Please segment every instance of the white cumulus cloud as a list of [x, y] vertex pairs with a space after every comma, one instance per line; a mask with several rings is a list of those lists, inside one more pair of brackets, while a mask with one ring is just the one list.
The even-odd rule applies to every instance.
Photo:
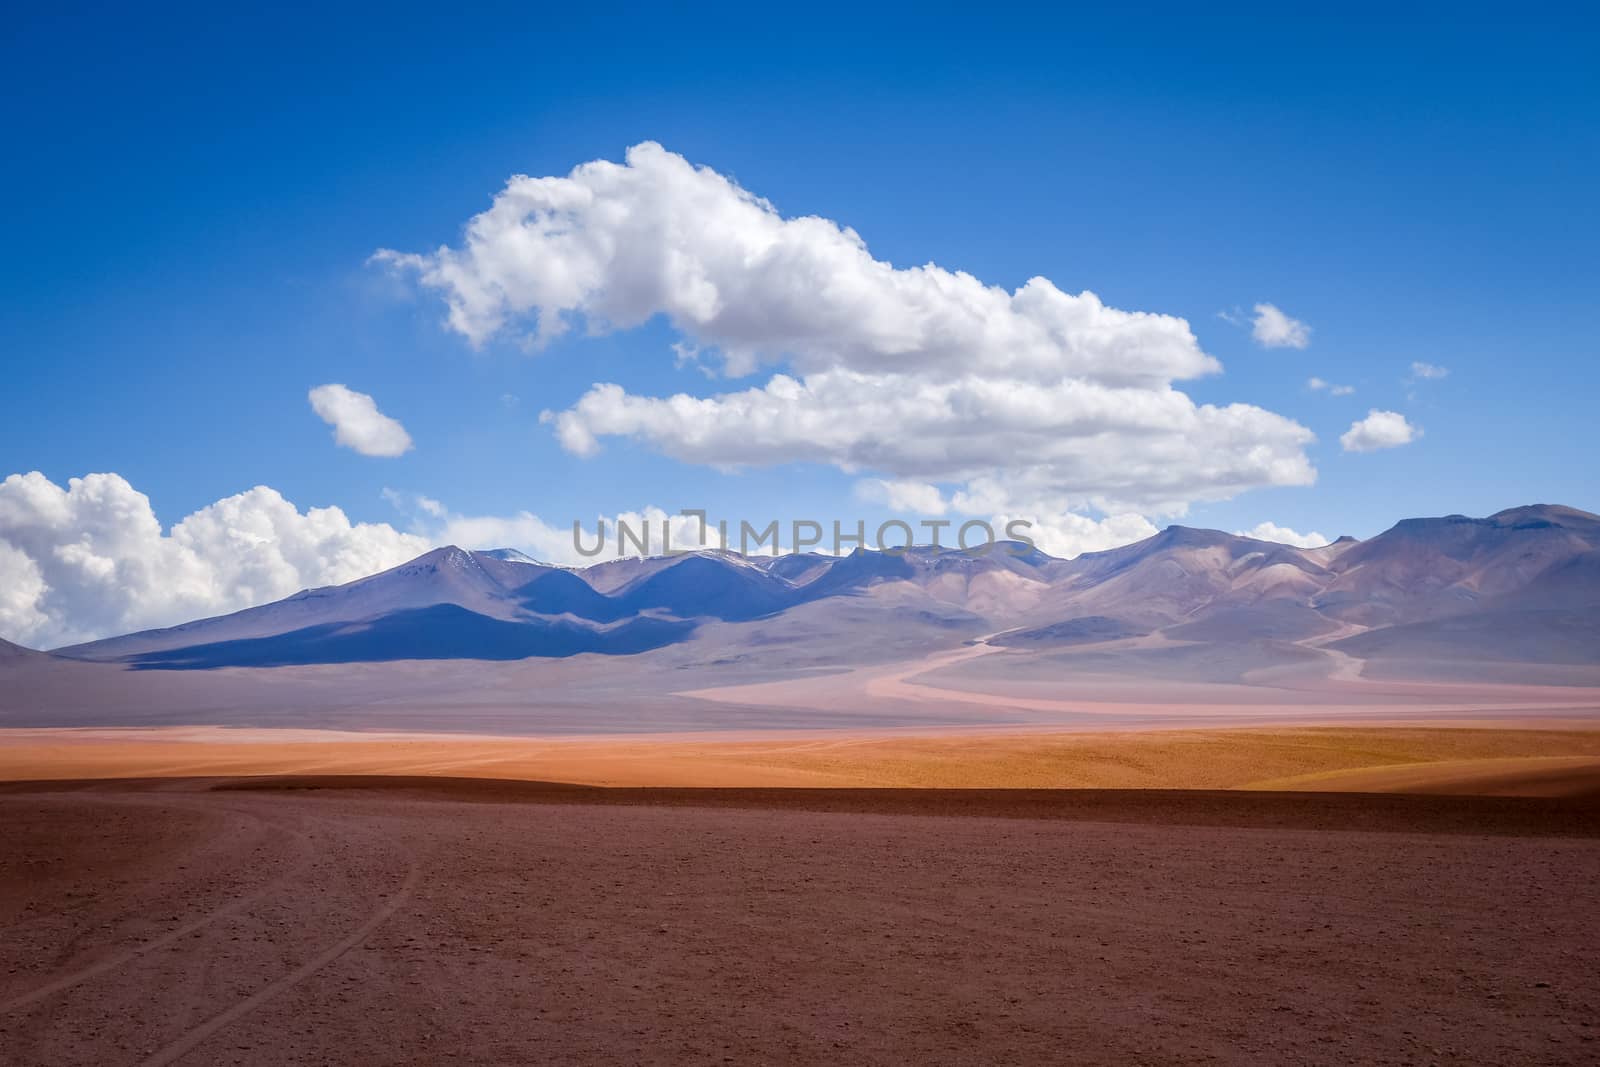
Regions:
[[330, 383], [310, 389], [308, 398], [315, 413], [333, 428], [336, 443], [366, 456], [383, 457], [398, 457], [412, 448], [412, 439], [400, 422], [382, 413], [372, 396], [352, 390], [342, 384]]
[[1263, 521], [1248, 531], [1235, 531], [1235, 535], [1260, 540], [1284, 544], [1302, 548], [1311, 548], [1324, 546], [1330, 544], [1332, 539], [1319, 532], [1300, 533], [1290, 528], [1278, 525], [1269, 521]]
[[1431, 380], [1438, 380], [1447, 377], [1449, 373], [1448, 368], [1424, 362], [1416, 361], [1410, 364], [1410, 380], [1414, 381]]
[[552, 417], [562, 445], [581, 456], [595, 453], [601, 436], [622, 435], [645, 439], [659, 451], [682, 461], [721, 467], [769, 465], [802, 460], [833, 464], [846, 470], [888, 470], [900, 480], [985, 483], [987, 492], [1009, 510], [1181, 513], [1191, 501], [1222, 499], [1258, 485], [1310, 485], [1315, 474], [1303, 450], [1313, 435], [1294, 421], [1250, 405], [1196, 405], [1185, 393], [1169, 388], [1114, 387], [1073, 378], [1050, 384], [997, 381], [975, 376], [942, 383], [840, 370], [813, 374], [802, 380], [779, 374], [764, 386], [702, 399], [683, 394], [665, 398], [635, 397], [616, 384], [596, 385], [570, 409]]
[[50, 621], [43, 609], [42, 602], [47, 589], [41, 568], [29, 555], [4, 540], [0, 540], [0, 640], [9, 638], [16, 642], [27, 643], [37, 639], [37, 635], [46, 631]]
[[1253, 339], [1262, 347], [1273, 348], [1286, 347], [1298, 349], [1305, 349], [1310, 343], [1311, 326], [1290, 316], [1271, 303], [1259, 303], [1253, 306], [1255, 314], [1251, 321]]
[[996, 531], [1004, 531], [1012, 519], [1024, 519], [1032, 524], [1026, 532], [1037, 548], [1053, 556], [1070, 559], [1086, 552], [1102, 551], [1143, 540], [1159, 532], [1157, 528], [1142, 516], [1135, 514], [1110, 515], [1099, 520], [1070, 513], [1047, 517], [996, 515], [989, 522]]
[[970, 372], [973, 361], [1032, 380], [1080, 372], [1123, 383], [1191, 377], [1218, 369], [1181, 318], [1108, 309], [1094, 294], [1066, 295], [1044, 278], [1035, 278], [1013, 293], [932, 264], [903, 270], [872, 258], [856, 231], [819, 217], [784, 219], [772, 205], [717, 173], [649, 142], [630, 148], [624, 165], [602, 160], [583, 164], [564, 177], [513, 177], [489, 210], [469, 222], [464, 247], [419, 255], [380, 250], [376, 259], [417, 273], [423, 284], [445, 295], [451, 326], [477, 345], [522, 319], [531, 319], [534, 339], [559, 336], [581, 315], [591, 329], [625, 329], [662, 313], [700, 349], [715, 347], [734, 373], [748, 372], [761, 361], [787, 357], [801, 373], [847, 365], [862, 371], [938, 370], [946, 377]]
[[147, 498], [117, 474], [91, 474], [59, 486], [38, 472], [10, 475], [0, 486], [0, 636], [33, 647], [51, 647], [228, 612], [293, 594], [299, 589], [349, 581], [413, 558], [429, 547], [426, 540], [380, 524], [352, 523], [338, 507], [299, 510], [276, 491], [262, 485], [204, 507], [164, 531]]
[[[1069, 512], [1058, 514], [1015, 514], [994, 510], [1006, 508], [1008, 494], [982, 478], [947, 499], [939, 487], [916, 481], [868, 479], [857, 483], [856, 492], [861, 499], [885, 504], [897, 511], [925, 515], [941, 516], [951, 512], [982, 517], [998, 537], [1005, 538], [1009, 523], [1018, 522], [1017, 532], [1028, 537], [1040, 549], [1059, 558], [1072, 558], [1084, 552], [1105, 550], [1141, 540], [1158, 532], [1157, 528], [1138, 513], [1125, 513], [1096, 518]], [[952, 519], [952, 526], [960, 526], [962, 519]]]
[[1421, 435], [1421, 430], [1408, 422], [1404, 415], [1391, 411], [1371, 409], [1365, 418], [1357, 421], [1340, 437], [1340, 443], [1346, 452], [1368, 452], [1400, 446], [1411, 442]]
[[629, 149], [625, 163], [587, 162], [563, 177], [513, 177], [488, 210], [468, 222], [463, 244], [420, 254], [379, 251], [375, 259], [414, 276], [445, 299], [448, 325], [476, 346], [505, 335], [539, 346], [579, 325], [589, 332], [626, 329], [663, 315], [684, 338], [663, 356], [740, 376], [779, 363], [784, 371], [751, 388], [709, 395], [640, 396], [613, 382], [596, 384], [569, 409], [544, 414], [565, 449], [591, 456], [608, 436], [635, 437], [682, 461], [724, 468], [811, 460], [900, 482], [966, 484], [984, 477], [986, 494], [1009, 511], [1179, 512], [1193, 501], [1222, 499], [1259, 485], [1308, 485], [1316, 476], [1305, 451], [1312, 434], [1292, 420], [1247, 404], [1197, 405], [1172, 383], [1219, 371], [1181, 317], [1108, 308], [1094, 293], [1069, 294], [1037, 276], [1012, 292], [934, 264], [901, 269], [874, 258], [857, 232], [823, 217], [784, 218], [771, 203], [651, 142]]

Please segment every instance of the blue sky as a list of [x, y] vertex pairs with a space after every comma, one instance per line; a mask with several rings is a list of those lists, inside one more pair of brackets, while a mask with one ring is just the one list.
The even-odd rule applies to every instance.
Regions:
[[[1302, 531], [1369, 536], [1403, 516], [1492, 510], [1537, 500], [1600, 509], [1588, 435], [1595, 409], [1600, 175], [1600, 37], [1593, 16], [1551, 9], [1515, 19], [1442, 10], [1405, 17], [1377, 8], [1306, 17], [1275, 7], [1204, 16], [915, 8], [757, 15], [748, 6], [688, 15], [614, 10], [555, 15], [524, 8], [258, 14], [19, 14], [0, 52], [7, 111], [5, 306], [1, 314], [0, 475], [38, 470], [56, 486], [89, 472], [114, 472], [148, 497], [162, 525], [259, 484], [304, 507], [338, 506], [353, 520], [410, 527], [382, 490], [427, 496], [465, 517], [531, 512], [555, 524], [654, 505], [752, 517], [885, 518], [891, 508], [859, 499], [859, 480], [898, 474], [800, 461], [731, 472], [671, 457], [658, 440], [606, 436], [590, 458], [565, 450], [539, 412], [569, 410], [595, 382], [617, 382], [635, 397], [709, 396], [762, 386], [782, 362], [733, 378], [674, 363], [668, 319], [592, 337], [580, 327], [531, 354], [511, 329], [477, 347], [442, 325], [446, 294], [368, 260], [380, 247], [422, 254], [453, 245], [514, 174], [557, 176], [651, 140], [769, 200], [784, 218], [816, 214], [858, 231], [874, 258], [902, 268], [933, 263], [1009, 291], [1040, 275], [1069, 295], [1090, 289], [1111, 307], [1183, 318], [1224, 372], [1173, 383], [1198, 404], [1252, 404], [1308, 428], [1315, 485], [1270, 485], [1189, 503], [1184, 523], [1245, 530], [1264, 520]], [[415, 446], [395, 459], [340, 448], [306, 401], [308, 389], [343, 382], [404, 425]], [[1219, 312], [1252, 312], [1266, 302], [1311, 327], [1307, 347], [1263, 347]], [[1397, 412], [1422, 434], [1399, 447], [1347, 453], [1339, 437], [1372, 409]], [[1312, 377], [1355, 388], [1347, 397], [1306, 387]], [[1414, 381], [1413, 362], [1447, 368], [1447, 377]]]

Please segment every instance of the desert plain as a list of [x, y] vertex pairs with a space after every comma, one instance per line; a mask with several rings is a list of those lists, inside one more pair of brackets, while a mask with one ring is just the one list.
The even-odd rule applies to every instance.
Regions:
[[1240, 721], [1207, 727], [967, 727], [625, 735], [486, 736], [207, 726], [15, 728], [0, 741], [0, 1060], [7, 1064], [1002, 1062], [1159, 1063], [1584, 1063], [1600, 1052], [1600, 989], [1592, 959], [1600, 922], [1600, 722], [1567, 709], [1532, 718], [1381, 719], [1358, 725]]
[[[874, 559], [825, 562], [806, 585], [718, 556], [585, 586], [567, 573], [451, 550], [339, 589], [308, 591], [272, 606], [54, 654], [0, 649], [0, 1064], [784, 1063], [1593, 1063], [1600, 1055], [1600, 683], [1589, 604], [1593, 553], [1522, 599], [1458, 613], [1545, 542], [1567, 553], [1571, 524], [1600, 528], [1593, 516], [1543, 513], [1423, 524], [1489, 542], [1500, 555], [1448, 588], [1419, 578], [1415, 596], [1457, 612], [1417, 624], [1374, 617], [1385, 599], [1227, 601], [1289, 572], [1330, 583], [1324, 556], [1213, 534], [1173, 533], [1083, 564], [1052, 586], [931, 556], [921, 578], [874, 576], [843, 594], [808, 593], [836, 567], [849, 577]], [[529, 633], [575, 640], [572, 609], [596, 616], [586, 641], [611, 640], [622, 601], [669, 643], [629, 654], [522, 655]], [[1022, 629], [977, 616], [998, 588], [1020, 604], [1058, 589], [1093, 601], [1065, 620]], [[1408, 568], [1414, 544], [1407, 526], [1386, 537]], [[463, 632], [484, 643], [482, 659], [454, 649]], [[1145, 604], [1139, 619], [1082, 612]], [[555, 624], [527, 606], [571, 609]], [[1370, 561], [1347, 580], [1376, 581]]]

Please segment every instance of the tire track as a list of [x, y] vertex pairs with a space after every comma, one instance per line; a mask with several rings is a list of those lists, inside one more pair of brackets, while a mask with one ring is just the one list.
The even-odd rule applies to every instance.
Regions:
[[[29, 1007], [83, 983], [111, 972], [174, 943], [218, 921], [232, 916], [270, 894], [301, 873], [309, 862], [310, 854], [306, 849], [299, 863], [247, 895], [235, 899], [154, 939], [58, 977], [26, 993], [0, 1003], [0, 1014], [9, 1014]], [[249, 812], [232, 808], [233, 812], [306, 845], [310, 842], [283, 826]], [[123, 803], [130, 803], [134, 806], [189, 806], [124, 800], [118, 799]]]
[[409, 867], [407, 875], [398, 890], [356, 930], [293, 971], [242, 1001], [212, 1017], [142, 1061], [144, 1067], [159, 1067], [177, 1062], [219, 1032], [310, 977], [363, 942], [407, 900], [420, 880], [421, 866], [415, 854], [408, 851]]

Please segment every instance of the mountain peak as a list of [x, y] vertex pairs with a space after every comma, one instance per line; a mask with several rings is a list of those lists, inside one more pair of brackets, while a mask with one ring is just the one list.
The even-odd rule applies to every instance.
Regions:
[[1600, 530], [1600, 516], [1567, 506], [1538, 504], [1521, 506], [1503, 510], [1481, 519], [1459, 514], [1431, 517], [1408, 518], [1398, 522], [1385, 534], [1389, 536], [1434, 537], [1450, 532], [1450, 536], [1464, 537], [1477, 536], [1473, 531], [1548, 529], [1557, 528], [1591, 533]]
[[548, 566], [547, 564], [514, 548], [497, 548], [499, 549], [481, 550], [475, 554], [504, 562], [517, 563], [538, 566]]
[[458, 546], [451, 544], [432, 549], [415, 558], [402, 566], [408, 566], [420, 564], [432, 564], [436, 565], [451, 562], [461, 563], [471, 559], [471, 554]]
[[1490, 516], [1487, 521], [1504, 526], [1525, 527], [1534, 524], [1565, 526], [1574, 525], [1587, 526], [1600, 524], [1600, 516], [1564, 505], [1534, 504], [1505, 509]]
[[1229, 542], [1239, 539], [1234, 536], [1218, 530], [1183, 526], [1174, 524], [1167, 527], [1149, 540], [1153, 547], [1206, 547]]
[[45, 658], [48, 654], [0, 639], [0, 662], [19, 662], [25, 659]]

